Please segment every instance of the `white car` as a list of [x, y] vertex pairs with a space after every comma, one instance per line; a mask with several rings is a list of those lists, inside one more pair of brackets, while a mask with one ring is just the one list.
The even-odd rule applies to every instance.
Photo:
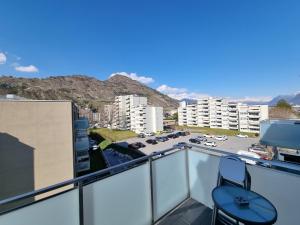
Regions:
[[204, 143], [205, 146], [214, 147], [216, 147], [217, 146], [215, 142], [211, 141], [208, 141]]
[[150, 132], [147, 132], [143, 133], [144, 135], [150, 137], [150, 136], [154, 136], [154, 134]]
[[215, 136], [214, 139], [220, 141], [226, 141], [228, 139], [227, 136], [223, 135], [224, 136]]
[[203, 137], [209, 138], [213, 138], [215, 136], [207, 134], [203, 134]]
[[236, 137], [243, 138], [248, 138], [248, 135], [239, 134], [235, 136], [238, 136]]
[[[241, 150], [237, 152], [238, 155], [250, 157], [258, 159], [260, 159], [260, 156], [257, 154], [253, 152], [250, 152]], [[249, 164], [254, 165], [256, 164], [256, 161], [244, 158], [241, 157], [241, 159], [245, 161], [245, 162]]]

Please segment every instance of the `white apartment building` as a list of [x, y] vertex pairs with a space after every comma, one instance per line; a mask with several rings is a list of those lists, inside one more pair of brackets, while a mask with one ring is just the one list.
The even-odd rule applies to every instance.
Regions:
[[182, 102], [181, 104], [180, 102], [180, 107], [178, 109], [178, 114], [179, 122], [178, 120], [179, 125], [186, 126], [197, 126], [198, 124], [198, 119], [197, 115], [198, 115], [197, 105], [194, 104], [188, 105], [184, 102]]
[[201, 127], [210, 127], [210, 110], [209, 106], [210, 102], [209, 103], [209, 98], [202, 98], [204, 99], [200, 99], [197, 101], [198, 115], [198, 126]]
[[114, 111], [113, 128], [117, 129], [121, 129], [130, 130], [131, 128], [131, 117], [130, 115], [133, 108], [140, 105], [147, 105], [147, 99], [148, 98], [134, 95], [125, 95], [123, 96], [116, 96], [115, 98], [114, 107]]
[[163, 107], [156, 107], [147, 105], [147, 98], [134, 95], [127, 95], [125, 96], [118, 96], [115, 98], [114, 109], [114, 117], [113, 128], [118, 129], [122, 129], [135, 131], [136, 133], [147, 132], [157, 132], [163, 130]]
[[268, 107], [267, 105], [258, 105], [254, 106], [249, 106], [248, 109], [248, 132], [260, 133], [260, 121], [265, 120], [269, 118]]
[[235, 130], [239, 130], [242, 132], [246, 132], [259, 133], [260, 127], [260, 121], [268, 119], [268, 105], [260, 105], [250, 106], [246, 104], [239, 103], [233, 102], [229, 102], [225, 99], [221, 98], [216, 98], [208, 97], [197, 100], [197, 104], [188, 105], [185, 103], [181, 103], [178, 109], [178, 121], [179, 125], [205, 127], [226, 129]]
[[131, 111], [131, 130], [137, 133], [149, 132], [153, 132], [155, 133], [163, 130], [163, 108], [161, 107], [156, 107], [144, 105], [138, 105], [140, 106], [133, 107]]

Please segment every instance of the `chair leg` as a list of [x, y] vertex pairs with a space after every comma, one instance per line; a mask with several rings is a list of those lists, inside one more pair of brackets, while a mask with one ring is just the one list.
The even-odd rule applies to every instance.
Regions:
[[212, 217], [211, 225], [215, 225], [216, 224], [217, 214], [218, 209], [214, 206], [213, 210]]

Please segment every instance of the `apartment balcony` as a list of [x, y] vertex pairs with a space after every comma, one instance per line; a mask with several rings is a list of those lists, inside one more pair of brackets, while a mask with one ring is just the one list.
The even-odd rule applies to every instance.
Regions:
[[258, 108], [251, 108], [247, 111], [250, 113], [259, 113], [260, 111], [260, 109]]
[[238, 118], [234, 117], [228, 117], [228, 121], [237, 122], [238, 120]]
[[238, 113], [236, 112], [229, 112], [229, 114], [228, 115], [232, 117], [237, 117], [238, 115]]
[[[45, 188], [37, 191], [24, 194], [0, 201], [0, 206], [40, 195], [64, 187], [71, 187], [69, 190], [16, 209], [5, 212], [0, 214], [0, 225], [120, 225], [151, 225], [155, 224], [168, 225], [210, 224], [213, 204], [211, 193], [217, 182], [218, 171], [220, 156], [229, 153], [219, 150], [195, 146], [189, 150], [168, 150], [139, 158], [126, 163]], [[300, 166], [276, 161], [265, 161], [243, 156], [256, 162], [269, 163], [272, 168], [268, 168], [257, 165], [246, 165], [251, 177], [251, 189], [269, 199], [277, 209], [278, 215], [277, 225], [294, 225], [299, 224], [299, 212]], [[120, 172], [108, 175], [111, 170]]]
[[258, 120], [248, 120], [248, 122], [250, 125], [254, 125], [259, 126], [260, 125], [260, 121]]
[[259, 119], [260, 117], [260, 115], [258, 114], [250, 114], [249, 112], [248, 117], [250, 118]]
[[237, 113], [237, 108], [235, 107], [228, 107], [228, 111], [230, 112]]

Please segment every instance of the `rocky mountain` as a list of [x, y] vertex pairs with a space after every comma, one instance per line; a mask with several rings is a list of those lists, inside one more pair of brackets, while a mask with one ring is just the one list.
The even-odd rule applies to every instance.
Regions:
[[279, 100], [283, 99], [287, 101], [288, 103], [293, 104], [300, 104], [300, 93], [296, 94], [286, 95], [281, 95], [277, 96], [271, 100], [268, 104], [271, 106], [275, 106]]
[[127, 77], [120, 75], [116, 75], [106, 80], [102, 81], [95, 78], [81, 75], [73, 75], [71, 76], [56, 76], [45, 78], [19, 78], [11, 76], [0, 76], [0, 95], [13, 94], [30, 99], [51, 100], [72, 100], [82, 107], [88, 106], [95, 109], [100, 109], [105, 104], [109, 104], [113, 102], [115, 96], [120, 95], [135, 94], [148, 97], [148, 101], [150, 105], [161, 106], [167, 109], [178, 108], [178, 101], [167, 96], [153, 89]]

